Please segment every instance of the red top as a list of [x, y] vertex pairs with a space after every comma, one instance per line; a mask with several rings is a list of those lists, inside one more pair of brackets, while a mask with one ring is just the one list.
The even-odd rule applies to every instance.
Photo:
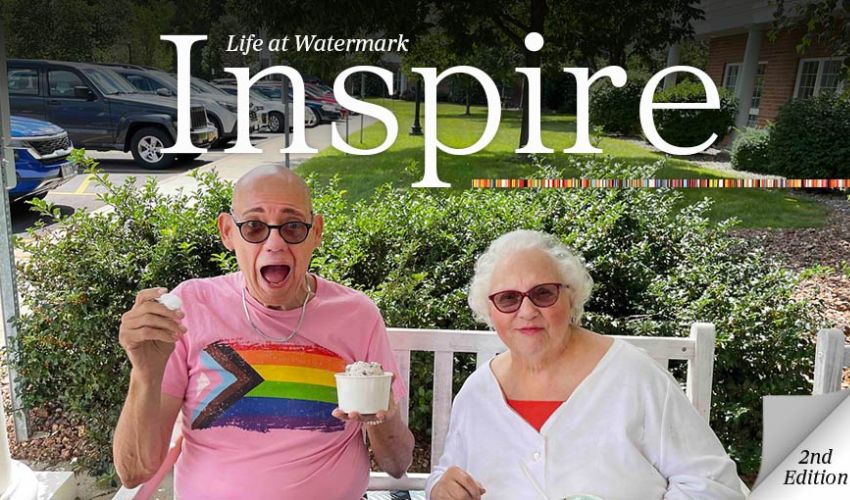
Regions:
[[538, 401], [516, 400], [507, 399], [508, 404], [533, 427], [539, 432], [542, 427], [548, 419], [563, 402], [561, 401]]

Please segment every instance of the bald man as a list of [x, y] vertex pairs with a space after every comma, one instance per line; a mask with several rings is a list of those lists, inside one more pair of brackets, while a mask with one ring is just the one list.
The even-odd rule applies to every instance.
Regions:
[[398, 372], [379, 310], [365, 295], [308, 272], [311, 256], [322, 240], [323, 216], [313, 213], [309, 189], [302, 179], [284, 167], [266, 164], [249, 172], [235, 183], [231, 210], [218, 216], [217, 224], [224, 246], [235, 253], [240, 271], [226, 276], [185, 281], [171, 292], [182, 300], [182, 308], [174, 311], [155, 301], [166, 289], [141, 290], [132, 309], [123, 315], [118, 338], [131, 363], [130, 387], [114, 436], [114, 463], [124, 486], [133, 487], [149, 480], [165, 461], [174, 422], [181, 412], [182, 451], [175, 467], [175, 494], [179, 499], [360, 499], [367, 486], [370, 463], [361, 430], [365, 428], [378, 465], [391, 475], [400, 478], [412, 461], [413, 436], [400, 418], [396, 403], [407, 391], [399, 376], [395, 376], [389, 411], [370, 416], [344, 413], [337, 408], [333, 374], [354, 361], [377, 361], [394, 374]]

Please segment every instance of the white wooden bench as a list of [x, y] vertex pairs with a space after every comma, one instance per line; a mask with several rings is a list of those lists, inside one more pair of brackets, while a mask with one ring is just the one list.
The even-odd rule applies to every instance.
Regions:
[[[475, 353], [477, 366], [481, 366], [498, 353], [505, 350], [505, 346], [494, 332], [447, 330], [428, 330], [391, 328], [387, 331], [403, 380], [410, 388], [411, 352], [422, 351], [434, 353], [433, 379], [431, 467], [435, 466], [442, 453], [448, 431], [453, 392], [454, 353]], [[689, 337], [651, 337], [615, 336], [644, 350], [661, 365], [668, 369], [670, 360], [682, 360], [687, 362], [686, 394], [701, 416], [708, 420], [710, 414], [715, 344], [715, 326], [709, 323], [694, 323], [691, 327]], [[373, 472], [370, 478], [368, 489], [372, 491], [401, 490], [423, 490], [428, 473], [409, 473], [400, 479], [394, 479], [385, 473]], [[134, 499], [139, 488], [131, 490], [122, 488], [114, 499]], [[408, 422], [409, 401], [405, 399], [400, 405], [403, 421]]]
[[813, 394], [823, 394], [841, 390], [844, 368], [850, 365], [850, 345], [845, 345], [844, 333], [838, 329], [825, 329], [818, 332], [816, 350]]

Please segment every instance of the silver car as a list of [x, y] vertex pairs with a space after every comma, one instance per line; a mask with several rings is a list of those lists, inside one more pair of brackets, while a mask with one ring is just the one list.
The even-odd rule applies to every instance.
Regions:
[[[216, 129], [219, 137], [216, 145], [223, 145], [236, 137], [237, 131], [237, 110], [236, 99], [200, 79], [193, 77], [191, 82], [192, 100], [192, 105], [201, 105], [206, 108], [208, 117]], [[142, 68], [111, 65], [110, 69], [118, 73], [128, 81], [141, 92], [154, 93], [165, 96], [175, 96], [177, 92], [177, 79], [172, 75], [162, 71]], [[251, 131], [258, 130], [261, 126], [256, 112], [251, 110]]]
[[[249, 94], [249, 98], [252, 105], [261, 106], [268, 111], [268, 119], [267, 128], [269, 132], [278, 133], [284, 131], [285, 116], [289, 115], [291, 108], [291, 103], [285, 106], [281, 101], [270, 99], [263, 94], [251, 88]], [[238, 88], [234, 85], [220, 84], [218, 87], [232, 96], [236, 96]], [[305, 117], [307, 116], [305, 110]]]

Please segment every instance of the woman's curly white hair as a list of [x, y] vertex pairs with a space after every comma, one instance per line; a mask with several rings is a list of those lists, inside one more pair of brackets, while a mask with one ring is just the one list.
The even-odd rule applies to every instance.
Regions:
[[477, 260], [474, 275], [470, 283], [468, 301], [475, 319], [492, 327], [488, 297], [491, 293], [490, 286], [494, 270], [503, 259], [518, 251], [536, 249], [547, 252], [554, 260], [560, 272], [562, 282], [567, 285], [565, 292], [569, 294], [572, 306], [571, 317], [571, 325], [580, 325], [585, 303], [590, 297], [593, 284], [592, 278], [587, 270], [583, 259], [552, 235], [540, 231], [524, 230], [515, 230], [501, 236], [492, 242], [489, 247]]

